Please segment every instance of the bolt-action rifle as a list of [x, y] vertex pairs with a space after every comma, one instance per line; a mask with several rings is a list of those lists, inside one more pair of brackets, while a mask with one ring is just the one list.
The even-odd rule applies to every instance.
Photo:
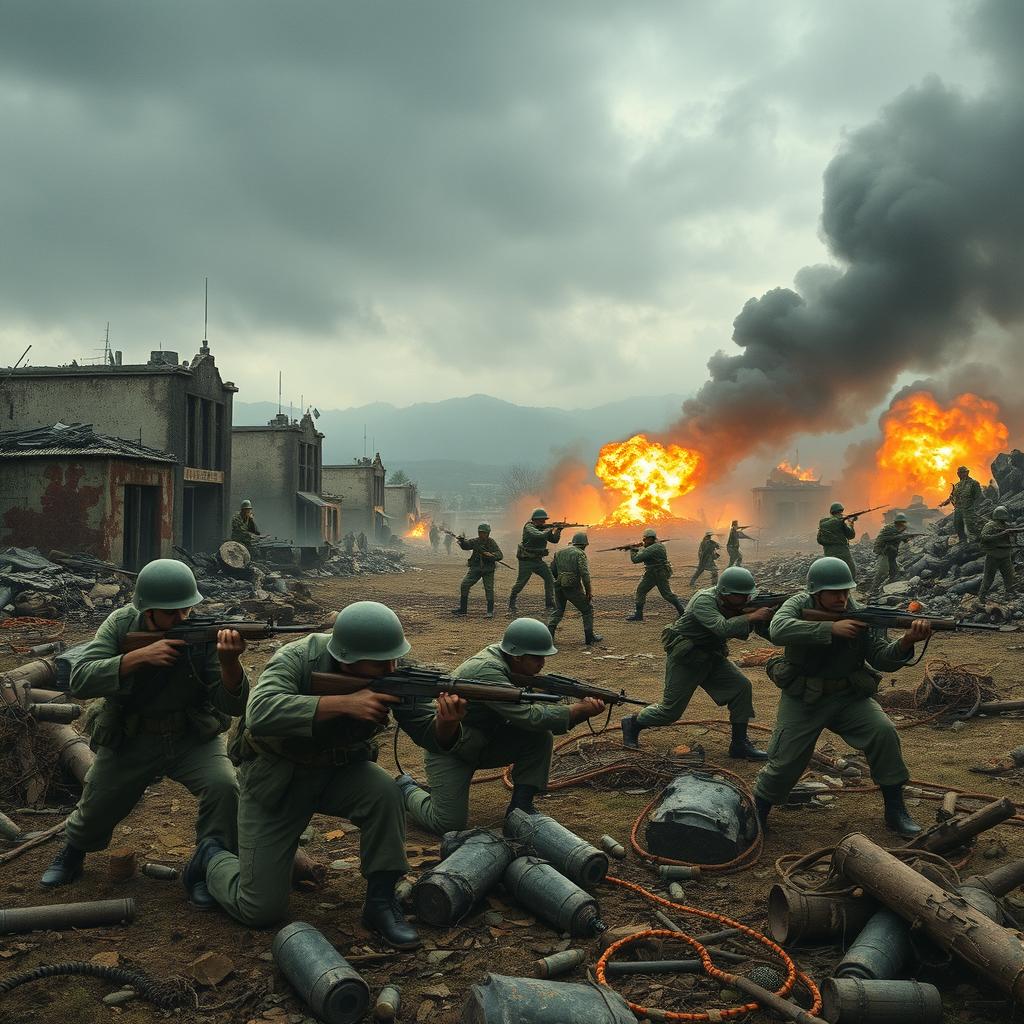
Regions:
[[550, 521], [545, 524], [544, 529], [550, 529], [563, 530], [569, 528], [589, 528], [589, 524], [585, 524], [560, 521], [550, 522]]
[[780, 593], [764, 592], [759, 592], [754, 595], [743, 607], [741, 611], [744, 612], [761, 608], [778, 608], [787, 600], [797, 592]]
[[877, 606], [867, 606], [856, 609], [848, 609], [841, 612], [831, 612], [809, 607], [800, 611], [800, 617], [806, 621], [833, 622], [847, 619], [851, 619], [863, 622], [872, 627], [887, 629], [909, 628], [915, 620], [926, 620], [934, 631], [974, 630], [992, 632], [1016, 632], [1018, 627], [1011, 625], [1004, 625], [963, 621], [950, 617], [931, 616]]
[[[618, 551], [634, 551], [638, 550], [644, 546], [641, 540], [641, 542], [612, 547], [605, 549], [597, 549], [596, 553]], [[672, 538], [658, 538], [657, 543], [666, 543], [671, 542]]]
[[[466, 539], [464, 534], [458, 534], [446, 528], [440, 527], [441, 531], [458, 541], [465, 541]], [[515, 572], [515, 568], [505, 561], [499, 559], [495, 562]]]
[[340, 672], [314, 672], [311, 676], [311, 693], [315, 695], [346, 695], [365, 689], [398, 697], [404, 701], [433, 700], [446, 693], [472, 701], [483, 701], [524, 704], [556, 703], [561, 699], [554, 694], [529, 692], [525, 688], [454, 678], [436, 670], [416, 667], [408, 667], [379, 678], [368, 678]]
[[531, 676], [513, 672], [510, 677], [518, 684], [549, 695], [557, 695], [556, 700], [564, 697], [583, 699], [589, 697], [601, 700], [607, 705], [628, 704], [645, 707], [649, 702], [628, 697], [624, 690], [617, 691], [579, 681], [567, 676], [552, 674]]
[[121, 652], [126, 653], [143, 648], [161, 640], [181, 640], [190, 646], [208, 646], [216, 643], [219, 630], [237, 630], [246, 641], [257, 641], [281, 634], [307, 634], [322, 630], [324, 626], [312, 624], [292, 625], [276, 625], [271, 618], [264, 622], [224, 619], [213, 616], [192, 616], [183, 622], [167, 630], [159, 631], [131, 631], [121, 640]]
[[846, 514], [841, 517], [843, 521], [852, 520], [874, 511], [890, 507], [886, 504], [872, 507]]

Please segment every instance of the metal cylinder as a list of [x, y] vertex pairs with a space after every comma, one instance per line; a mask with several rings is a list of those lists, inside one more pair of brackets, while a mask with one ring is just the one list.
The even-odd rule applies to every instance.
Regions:
[[41, 659], [31, 661], [8, 671], [0, 674], [0, 687], [5, 688], [9, 687], [14, 688], [16, 684], [25, 684], [33, 688], [48, 688], [54, 685], [57, 679], [53, 660]]
[[176, 880], [179, 876], [179, 871], [173, 867], [153, 862], [148, 862], [143, 864], [140, 870], [142, 874], [153, 879], [164, 880]]
[[520, 857], [513, 861], [504, 872], [503, 883], [512, 898], [552, 925], [558, 932], [567, 932], [576, 937], [592, 936], [605, 930], [606, 926], [600, 919], [598, 905], [595, 899], [549, 864], [535, 857]]
[[135, 901], [131, 899], [115, 899], [89, 902], [83, 902], [0, 910], [0, 934], [6, 934], [39, 930], [58, 930], [95, 927], [131, 922], [135, 915]]
[[694, 865], [663, 865], [658, 868], [658, 873], [661, 878], [666, 881], [693, 880], [701, 880], [701, 867]]
[[601, 836], [598, 842], [600, 848], [611, 857], [621, 860], [626, 858], [626, 851], [623, 845], [617, 841], [614, 837], [606, 834]]
[[78, 733], [69, 725], [50, 723], [40, 723], [38, 731], [57, 752], [61, 767], [70, 773], [80, 784], [84, 784], [85, 776], [95, 760], [95, 756], [89, 746], [88, 738]]
[[526, 844], [532, 853], [548, 862], [568, 878], [589, 889], [600, 883], [606, 876], [609, 865], [608, 856], [548, 816], [540, 814], [531, 815], [517, 808], [505, 817], [505, 834]]
[[354, 1024], [362, 1018], [369, 1007], [370, 997], [368, 985], [358, 973], [313, 925], [305, 922], [294, 922], [277, 932], [272, 945], [272, 954], [279, 968], [295, 989], [299, 997], [311, 1010], [315, 1016], [330, 1024]]
[[538, 978], [553, 978], [569, 972], [585, 962], [586, 954], [582, 949], [570, 949], [541, 958], [535, 962], [535, 973]]
[[21, 828], [11, 819], [0, 811], [0, 838], [9, 841], [15, 841], [21, 838], [22, 834]]
[[832, 1024], [941, 1024], [943, 1018], [941, 996], [935, 985], [903, 980], [869, 980], [854, 978], [827, 978], [821, 985], [823, 1007], [822, 1016]]
[[499, 882], [514, 857], [510, 844], [493, 832], [481, 831], [469, 836], [439, 864], [419, 878], [412, 889], [412, 901], [416, 916], [421, 920], [435, 927], [446, 927], [461, 919]]
[[878, 908], [875, 902], [868, 899], [803, 892], [783, 885], [774, 884], [769, 892], [768, 907], [769, 934], [780, 945], [844, 944], [861, 930]]
[[394, 986], [387, 986], [381, 990], [376, 1000], [373, 1012], [374, 1019], [381, 1022], [390, 1022], [395, 1020], [400, 1012], [401, 1004], [401, 993], [399, 988]]
[[849, 947], [834, 972], [836, 978], [853, 978], [879, 980], [901, 978], [913, 955], [908, 926], [899, 916], [890, 910], [884, 908], [876, 911]]
[[82, 710], [81, 705], [70, 703], [31, 703], [29, 707], [29, 712], [37, 721], [62, 723], [66, 724], [75, 721], [80, 717]]
[[559, 982], [486, 974], [483, 983], [471, 986], [460, 1017], [461, 1024], [636, 1024], [636, 1019], [623, 998], [607, 986]]

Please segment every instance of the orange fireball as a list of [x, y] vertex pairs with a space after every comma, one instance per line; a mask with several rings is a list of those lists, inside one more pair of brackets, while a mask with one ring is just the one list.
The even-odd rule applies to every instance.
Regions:
[[405, 539], [422, 539], [426, 537], [428, 533], [428, 522], [425, 520], [420, 520], [412, 525], [403, 535]]
[[997, 404], [971, 393], [959, 394], [947, 405], [940, 404], [932, 393], [921, 390], [895, 400], [882, 418], [883, 441], [876, 453], [878, 476], [873, 493], [904, 500], [913, 492], [931, 500], [945, 498], [956, 479], [957, 466], [965, 465], [972, 470], [972, 474], [984, 481], [989, 475], [989, 465], [996, 455], [1007, 447], [1008, 429], [1000, 419], [1000, 410]]
[[671, 502], [694, 489], [704, 468], [704, 460], [700, 452], [674, 444], [663, 445], [640, 434], [622, 442], [609, 443], [600, 450], [594, 473], [610, 489], [622, 495], [621, 504], [605, 518], [604, 523], [640, 523], [673, 515]]

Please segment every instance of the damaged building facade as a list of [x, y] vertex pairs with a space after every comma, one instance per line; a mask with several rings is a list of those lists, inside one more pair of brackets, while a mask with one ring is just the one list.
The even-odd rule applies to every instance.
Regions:
[[771, 471], [764, 486], [753, 488], [752, 492], [754, 513], [754, 520], [761, 528], [764, 537], [782, 537], [815, 536], [819, 520], [827, 514], [831, 501], [831, 487], [818, 480], [808, 480], [802, 479], [779, 466]]
[[348, 464], [326, 465], [322, 467], [323, 491], [325, 495], [340, 498], [344, 512], [344, 531], [356, 533], [364, 532], [370, 541], [380, 541], [384, 539], [387, 525], [387, 515], [385, 507], [385, 469], [378, 452], [373, 459], [359, 458]]
[[98, 434], [124, 439], [170, 454], [174, 458], [171, 519], [173, 536], [188, 550], [213, 551], [227, 537], [230, 520], [232, 399], [238, 388], [222, 378], [206, 345], [190, 362], [180, 362], [175, 352], [154, 351], [146, 364], [120, 364], [120, 352], [114, 365], [19, 368], [8, 372], [0, 398], [0, 432], [52, 426], [56, 423], [90, 423]]
[[255, 518], [260, 530], [296, 544], [318, 546], [325, 542], [336, 543], [340, 537], [342, 508], [340, 499], [323, 496], [322, 447], [324, 435], [316, 429], [313, 419], [307, 411], [298, 422], [280, 413], [263, 426], [233, 427], [231, 432], [232, 488], [231, 505], [236, 510], [244, 499], [252, 500], [255, 508]]
[[399, 484], [385, 484], [385, 491], [384, 508], [390, 530], [396, 533], [402, 533], [422, 517], [417, 484], [410, 482]]

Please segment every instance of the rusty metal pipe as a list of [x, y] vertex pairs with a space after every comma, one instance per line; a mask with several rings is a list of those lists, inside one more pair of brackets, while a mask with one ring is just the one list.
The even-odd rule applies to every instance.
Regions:
[[28, 709], [33, 718], [41, 722], [54, 722], [64, 724], [68, 724], [78, 719], [82, 713], [82, 708], [79, 704], [67, 703], [31, 703]]
[[128, 898], [0, 910], [0, 934], [7, 934], [40, 930], [65, 930], [71, 928], [99, 927], [133, 921], [135, 914], [135, 900]]
[[69, 725], [50, 723], [40, 723], [39, 731], [57, 751], [61, 766], [73, 776], [80, 784], [84, 784], [86, 775], [95, 760], [95, 756], [89, 746], [88, 738], [78, 733]]

